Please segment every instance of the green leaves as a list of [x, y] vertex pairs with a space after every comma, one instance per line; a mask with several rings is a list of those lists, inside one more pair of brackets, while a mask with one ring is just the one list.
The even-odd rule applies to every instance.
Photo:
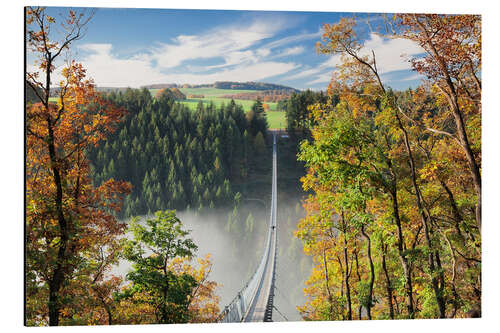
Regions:
[[124, 257], [133, 263], [133, 270], [127, 274], [127, 279], [131, 281], [135, 292], [142, 292], [150, 295], [149, 299], [155, 307], [156, 314], [160, 323], [180, 323], [189, 321], [187, 309], [189, 297], [197, 284], [195, 277], [185, 273], [177, 274], [171, 271], [169, 264], [176, 258], [192, 257], [198, 248], [188, 236], [190, 231], [183, 229], [182, 223], [176, 215], [176, 211], [157, 211], [154, 219], [148, 219], [143, 222], [136, 219], [132, 220], [128, 231], [133, 235], [133, 239], [126, 242]]
[[133, 233], [134, 239], [133, 243], [142, 245], [146, 246], [157, 255], [169, 257], [184, 256], [191, 257], [198, 248], [191, 239], [184, 239], [190, 232], [183, 229], [181, 222], [176, 215], [175, 211], [159, 211], [155, 213], [156, 219], [146, 219], [145, 225], [140, 223], [137, 219], [133, 220], [129, 229]]

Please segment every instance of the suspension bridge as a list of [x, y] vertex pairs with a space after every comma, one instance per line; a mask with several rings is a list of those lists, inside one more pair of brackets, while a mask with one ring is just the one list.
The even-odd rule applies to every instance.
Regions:
[[268, 322], [272, 321], [273, 302], [274, 298], [275, 284], [277, 244], [277, 227], [276, 223], [277, 211], [277, 157], [276, 134], [273, 135], [272, 186], [271, 206], [267, 240], [264, 252], [257, 268], [244, 287], [240, 290], [236, 296], [224, 310], [219, 317], [219, 322]]

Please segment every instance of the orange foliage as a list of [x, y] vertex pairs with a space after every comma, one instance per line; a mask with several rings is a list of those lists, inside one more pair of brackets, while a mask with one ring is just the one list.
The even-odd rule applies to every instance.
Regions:
[[[89, 176], [90, 167], [86, 152], [104, 140], [124, 115], [124, 110], [117, 108], [99, 94], [91, 80], [86, 78], [86, 72], [82, 65], [73, 61], [62, 71], [63, 79], [59, 84], [60, 92], [57, 103], [48, 102], [51, 90], [50, 84], [42, 84], [39, 80], [40, 72], [26, 73], [26, 80], [33, 87], [38, 87], [41, 103], [26, 106], [26, 229], [27, 303], [38, 297], [44, 305], [27, 309], [28, 322], [33, 325], [47, 323], [47, 316], [51, 325], [59, 325], [59, 316], [69, 315], [70, 311], [63, 306], [64, 301], [78, 293], [79, 285], [85, 284], [82, 293], [87, 293], [92, 285], [108, 286], [116, 284], [113, 279], [106, 281], [106, 271], [116, 258], [117, 237], [123, 234], [125, 224], [116, 220], [112, 212], [119, 210], [121, 201], [130, 190], [130, 184], [112, 179], [94, 187]], [[44, 10], [39, 8], [28, 8], [28, 21], [39, 26], [39, 31], [28, 30], [28, 45], [31, 50], [38, 53], [41, 60], [39, 67], [46, 81], [50, 82], [54, 59], [78, 37], [81, 28], [85, 23], [82, 16], [70, 10], [68, 19], [63, 23], [63, 27], [71, 27], [63, 42], [59, 43], [50, 41], [46, 24], [56, 22], [44, 16]], [[79, 280], [80, 274], [87, 276], [87, 281]], [[103, 263], [96, 267], [95, 262]]]

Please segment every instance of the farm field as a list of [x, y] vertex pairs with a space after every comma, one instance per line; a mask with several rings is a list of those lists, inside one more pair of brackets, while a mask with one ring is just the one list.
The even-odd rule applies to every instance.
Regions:
[[[230, 102], [230, 98], [223, 98], [219, 96], [250, 92], [256, 92], [253, 90], [234, 90], [228, 89], [206, 88], [179, 88], [179, 90], [187, 96], [191, 94], [198, 95], [204, 95], [204, 98], [189, 98], [179, 102], [187, 106], [190, 110], [195, 110], [199, 102], [202, 101], [205, 105], [211, 102], [218, 107], [223, 104], [226, 104]], [[276, 111], [277, 103], [273, 102], [268, 102], [269, 110], [266, 114], [269, 126], [270, 129], [282, 128], [286, 128], [286, 116], [284, 111]], [[255, 101], [250, 100], [234, 99], [235, 103], [242, 105], [245, 112], [249, 111]], [[149, 89], [152, 96], [153, 96], [161, 89]], [[48, 101], [56, 103], [59, 97], [50, 97]]]
[[266, 112], [267, 119], [270, 130], [271, 129], [286, 128], [286, 112], [284, 111], [269, 111], [271, 112]]
[[[195, 110], [197, 105], [200, 101], [207, 105], [212, 102], [217, 107], [223, 104], [228, 104], [231, 99], [216, 97], [206, 96], [203, 98], [189, 98], [185, 100], [179, 101], [189, 107], [190, 109]], [[243, 108], [246, 112], [249, 111], [254, 103], [254, 101], [250, 100], [246, 100], [234, 99], [235, 103], [243, 106]], [[276, 103], [268, 103], [271, 110], [275, 110], [276, 107]]]
[[[243, 93], [251, 93], [256, 91], [254, 90], [234, 90], [228, 89], [206, 88], [179, 88], [180, 91], [187, 96], [192, 94], [195, 95], [203, 95], [203, 98], [188, 98], [181, 103], [185, 104], [191, 108], [194, 109], [199, 101], [203, 101], [204, 103], [208, 103], [213, 102], [216, 106], [220, 106], [222, 103], [226, 103], [231, 100], [228, 98], [222, 98], [222, 96], [227, 95], [231, 95]], [[235, 103], [242, 105], [245, 111], [249, 111], [254, 102], [255, 101], [249, 100], [235, 99]], [[277, 103], [273, 102], [267, 103], [272, 111], [276, 110]], [[161, 89], [149, 89], [153, 97]]]
[[[203, 98], [189, 98], [180, 102], [187, 106], [192, 110], [195, 110], [197, 105], [201, 101], [205, 104], [212, 102], [218, 107], [223, 104], [229, 103], [231, 99], [227, 98], [223, 98], [220, 96], [251, 92], [255, 92], [255, 90], [234, 90], [228, 89], [206, 88], [179, 88], [179, 90], [187, 96], [191, 94], [196, 95], [203, 95]], [[269, 128], [282, 128], [286, 127], [286, 123], [285, 112], [281, 111], [275, 111], [277, 106], [277, 102], [268, 102], [270, 112], [266, 112]], [[242, 105], [245, 112], [249, 111], [254, 103], [254, 101], [250, 100], [234, 99], [235, 103]], [[159, 89], [149, 89], [153, 97]]]
[[[277, 103], [266, 103], [270, 105], [270, 110], [266, 112], [269, 128], [286, 128], [286, 116], [284, 111], [275, 111]], [[231, 101], [229, 99], [213, 97], [206, 97], [202, 99], [187, 99], [179, 102], [187, 106], [192, 110], [195, 110], [199, 102], [202, 101], [205, 105], [212, 102], [218, 107], [223, 104], [227, 104]], [[234, 99], [235, 103], [243, 106], [243, 109], [247, 112], [250, 110], [254, 102], [250, 100], [242, 100]]]
[[206, 96], [212, 96], [212, 97], [224, 95], [243, 93], [255, 92], [255, 90], [235, 89], [236, 90], [230, 89], [221, 89], [209, 87], [206, 88], [179, 88], [180, 91], [187, 95], [190, 94], [202, 94]]

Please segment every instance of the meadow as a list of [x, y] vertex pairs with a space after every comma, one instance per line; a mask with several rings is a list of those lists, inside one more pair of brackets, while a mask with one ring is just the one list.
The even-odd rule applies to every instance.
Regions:
[[[229, 103], [231, 99], [222, 97], [222, 96], [251, 92], [256, 92], [253, 90], [238, 90], [209, 88], [179, 88], [179, 90], [187, 96], [190, 95], [203, 95], [203, 98], [188, 98], [179, 102], [187, 106], [190, 110], [195, 110], [200, 101], [207, 105], [212, 102], [215, 106], [219, 107], [220, 105]], [[284, 111], [276, 111], [277, 103], [268, 101], [269, 109], [266, 113], [268, 124], [270, 129], [286, 128], [286, 116]], [[255, 101], [250, 100], [234, 99], [235, 103], [242, 105], [245, 112], [248, 112], [251, 108]], [[152, 96], [155, 96], [159, 89], [149, 89]], [[58, 99], [57, 97], [51, 97], [49, 101], [56, 103]]]
[[[208, 88], [179, 88], [180, 91], [187, 96], [190, 95], [203, 95], [203, 98], [188, 98], [180, 102], [187, 106], [193, 111], [201, 100], [205, 105], [211, 102], [218, 107], [223, 104], [229, 103], [231, 99], [222, 97], [222, 96], [243, 93], [255, 92], [255, 90], [220, 89], [207, 87]], [[268, 102], [269, 107], [269, 111], [266, 112], [269, 128], [274, 129], [286, 127], [285, 111], [276, 111], [277, 103], [273, 102]], [[235, 103], [243, 106], [245, 112], [248, 112], [251, 108], [255, 101], [250, 100], [234, 99]], [[149, 89], [153, 97], [159, 89]]]

